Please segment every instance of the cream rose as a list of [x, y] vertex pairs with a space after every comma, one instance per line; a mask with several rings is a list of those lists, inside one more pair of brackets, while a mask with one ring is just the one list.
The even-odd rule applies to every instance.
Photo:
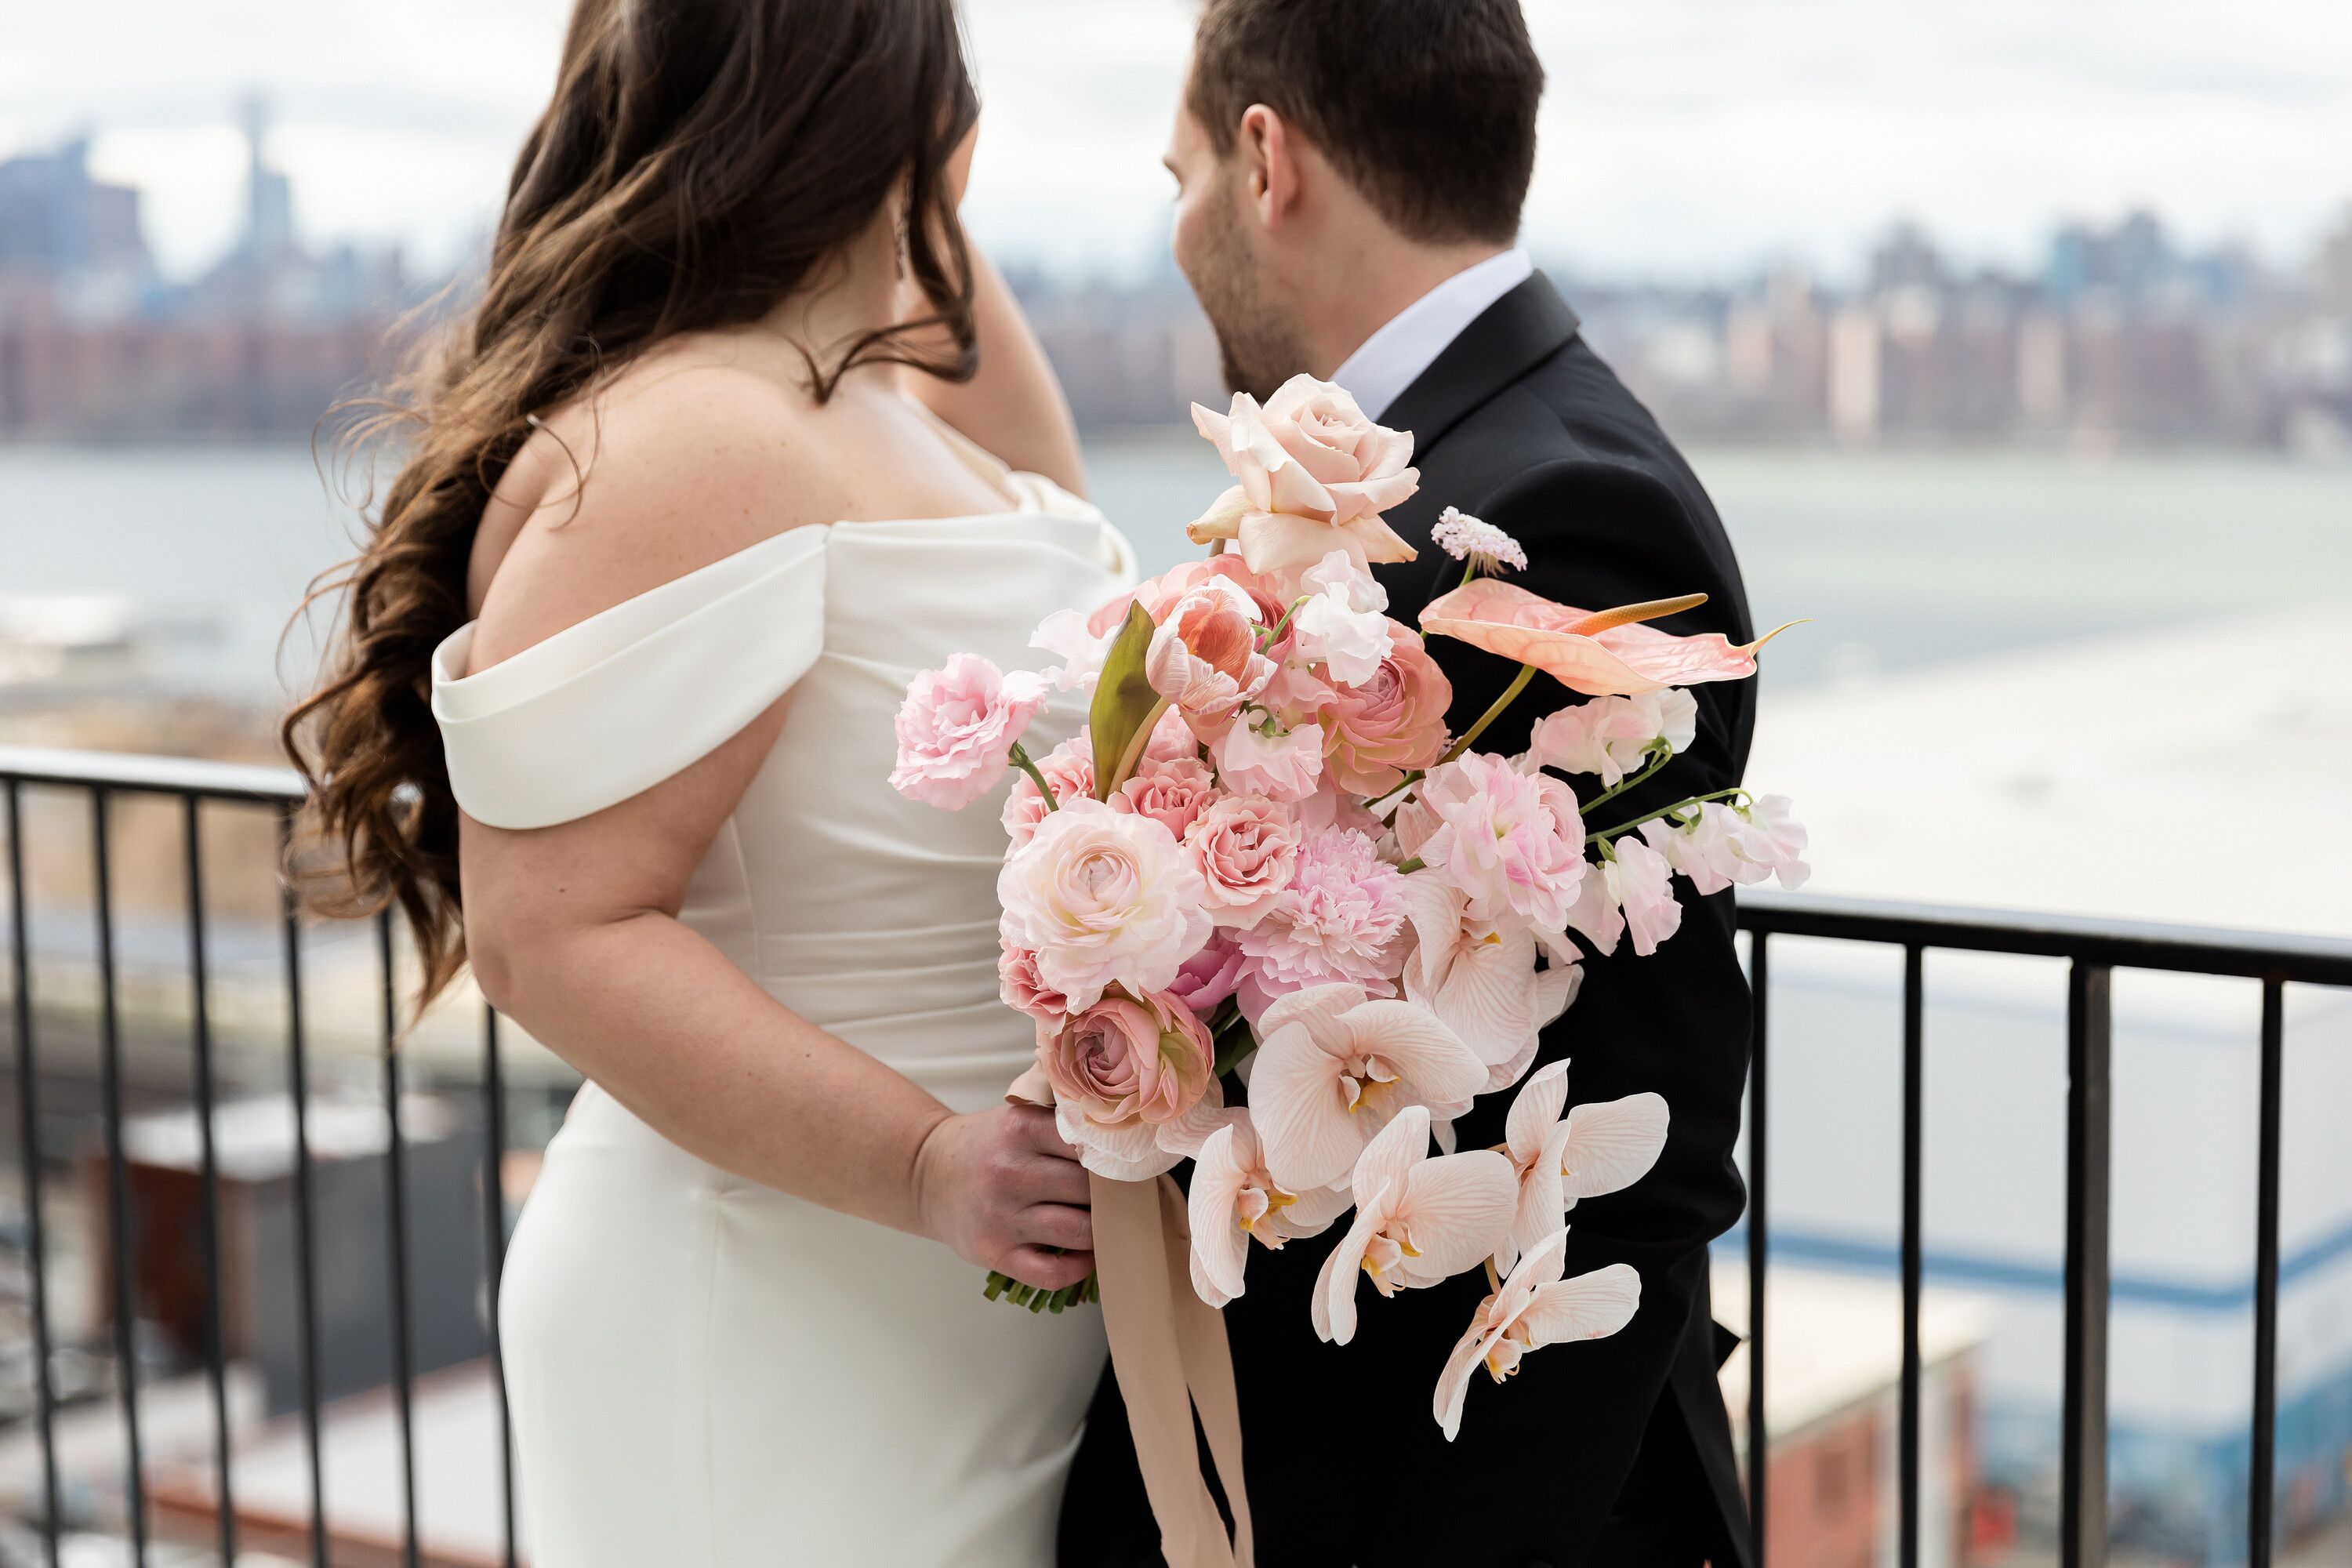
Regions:
[[1295, 571], [1314, 565], [1333, 550], [1344, 551], [1355, 564], [1412, 560], [1416, 552], [1381, 521], [1381, 514], [1412, 496], [1418, 488], [1418, 471], [1412, 468], [1412, 436], [1375, 424], [1343, 389], [1302, 374], [1285, 383], [1262, 406], [1247, 394], [1236, 394], [1227, 415], [1193, 405], [1195, 426], [1212, 442], [1237, 482], [1191, 531], [1196, 543], [1224, 537], [1237, 540], [1250, 571], [1264, 574]]

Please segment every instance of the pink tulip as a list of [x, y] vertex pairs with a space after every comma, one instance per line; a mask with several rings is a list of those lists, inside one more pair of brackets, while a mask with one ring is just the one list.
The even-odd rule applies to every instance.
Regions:
[[1253, 1115], [1273, 1175], [1287, 1191], [1301, 1192], [1329, 1186], [1342, 1180], [1380, 1130], [1409, 1108], [1466, 1106], [1486, 1082], [1487, 1069], [1473, 1051], [1424, 1008], [1399, 1000], [1365, 1000], [1359, 987], [1324, 984], [1275, 999], [1263, 1014], [1250, 1084]]
[[1312, 1298], [1311, 1317], [1318, 1338], [1344, 1345], [1352, 1339], [1356, 1325], [1356, 1276], [1360, 1269], [1384, 1298], [1402, 1289], [1431, 1286], [1476, 1265], [1507, 1240], [1515, 1193], [1511, 1167], [1501, 1154], [1486, 1150], [1428, 1158], [1432, 1118], [1425, 1107], [1407, 1107], [1362, 1150], [1351, 1181], [1358, 1215], [1343, 1238], [1326, 1258]]
[[1737, 646], [1717, 633], [1679, 637], [1636, 623], [1704, 604], [1705, 595], [1659, 601], [1596, 613], [1563, 606], [1499, 579], [1481, 577], [1431, 602], [1421, 613], [1420, 624], [1426, 633], [1447, 636], [1543, 670], [1571, 689], [1591, 695], [1631, 695], [1703, 682], [1743, 679], [1755, 674], [1755, 651], [1779, 632]]
[[1243, 703], [1255, 697], [1275, 675], [1275, 664], [1256, 649], [1260, 624], [1250, 595], [1225, 579], [1216, 579], [1188, 593], [1173, 605], [1152, 637], [1146, 657], [1146, 676], [1154, 691], [1184, 715], [1198, 734], [1213, 737], [1231, 722]]
[[1288, 1240], [1319, 1234], [1349, 1207], [1352, 1195], [1344, 1185], [1296, 1194], [1277, 1184], [1265, 1167], [1262, 1148], [1246, 1109], [1226, 1110], [1224, 1123], [1205, 1141], [1198, 1155], [1190, 1187], [1189, 1210], [1192, 1242], [1191, 1273], [1196, 1292], [1212, 1307], [1221, 1308], [1243, 1294], [1249, 1240], [1277, 1250]]
[[1507, 1270], [1517, 1255], [1556, 1229], [1579, 1201], [1630, 1187], [1654, 1166], [1662, 1152], [1669, 1121], [1668, 1108], [1662, 1096], [1649, 1092], [1578, 1106], [1560, 1120], [1567, 1091], [1567, 1061], [1552, 1062], [1530, 1076], [1515, 1099], [1507, 1118], [1505, 1152], [1518, 1175], [1517, 1201], [1508, 1246], [1496, 1256], [1498, 1267]]
[[1432, 1412], [1450, 1442], [1458, 1434], [1470, 1373], [1482, 1362], [1498, 1384], [1515, 1373], [1525, 1353], [1549, 1344], [1610, 1336], [1622, 1330], [1638, 1310], [1641, 1289], [1640, 1274], [1623, 1262], [1562, 1281], [1567, 1230], [1555, 1229], [1526, 1255], [1496, 1293], [1486, 1298], [1452, 1353], [1436, 1385]]

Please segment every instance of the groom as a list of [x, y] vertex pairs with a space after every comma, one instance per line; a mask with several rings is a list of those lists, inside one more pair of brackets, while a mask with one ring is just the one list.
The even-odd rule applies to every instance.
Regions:
[[[1431, 525], [1447, 504], [1486, 519], [1523, 542], [1530, 565], [1509, 581], [1585, 610], [1704, 591], [1707, 605], [1662, 624], [1674, 632], [1753, 636], [1736, 560], [1706, 494], [1667, 437], [1579, 335], [1578, 317], [1515, 244], [1533, 162], [1543, 76], [1517, 0], [1207, 0], [1167, 163], [1180, 183], [1175, 253], [1216, 330], [1230, 385], [1263, 397], [1301, 370], [1338, 382], [1378, 422], [1414, 433], [1421, 491], [1387, 519], [1421, 558], [1380, 570], [1395, 616], [1408, 624], [1462, 569], [1431, 544]], [[1351, 1346], [1320, 1344], [1309, 1326], [1309, 1287], [1338, 1230], [1252, 1258], [1248, 1292], [1225, 1310], [1242, 1405], [1246, 1469], [1263, 1568], [1510, 1568], [1748, 1563], [1748, 1542], [1709, 1310], [1707, 1243], [1739, 1218], [1745, 1194], [1733, 1162], [1752, 1016], [1727, 894], [1701, 900], [1685, 891], [1682, 929], [1652, 957], [1589, 957], [1580, 999], [1544, 1036], [1540, 1062], [1569, 1058], [1572, 1103], [1657, 1090], [1671, 1105], [1671, 1131], [1659, 1165], [1641, 1183], [1572, 1211], [1567, 1273], [1627, 1261], [1642, 1274], [1641, 1309], [1618, 1336], [1534, 1355], [1504, 1388], [1476, 1378], [1458, 1442], [1446, 1444], [1430, 1411], [1437, 1371], [1487, 1289], [1477, 1272], [1367, 1305]], [[1062, 1568], [1142, 1568], [1160, 1561], [1115, 1382], [1106, 1373], [1064, 1505]], [[1639, 792], [1601, 806], [1601, 826], [1739, 782], [1753, 727], [1752, 681], [1700, 685], [1697, 742]], [[1430, 646], [1454, 683], [1457, 732], [1497, 698], [1517, 667], [1456, 641]], [[1505, 754], [1523, 750], [1534, 718], [1574, 698], [1542, 678], [1482, 742]], [[1465, 1149], [1501, 1142], [1500, 1095], [1459, 1126]]]

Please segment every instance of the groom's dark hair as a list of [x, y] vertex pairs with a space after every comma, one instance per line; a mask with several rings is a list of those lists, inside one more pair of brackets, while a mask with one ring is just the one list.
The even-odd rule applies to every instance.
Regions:
[[1205, 0], [1187, 103], [1222, 157], [1234, 150], [1243, 113], [1263, 102], [1304, 133], [1401, 234], [1422, 242], [1507, 242], [1516, 236], [1532, 170], [1543, 75], [1517, 0]]

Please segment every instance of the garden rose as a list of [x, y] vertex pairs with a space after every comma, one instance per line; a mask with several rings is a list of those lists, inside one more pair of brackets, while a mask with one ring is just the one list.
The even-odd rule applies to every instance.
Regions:
[[1560, 930], [1585, 871], [1583, 832], [1574, 795], [1563, 782], [1547, 775], [1521, 773], [1499, 755], [1472, 752], [1433, 771], [1415, 787], [1415, 801], [1399, 811], [1395, 823], [1401, 847], [1465, 894], [1467, 919], [1496, 924], [1528, 924], [1552, 931]]
[[1188, 1006], [1170, 996], [1147, 993], [1142, 1001], [1115, 990], [1072, 1016], [1058, 1029], [1040, 1030], [1039, 1060], [1057, 1100], [1102, 1126], [1118, 1126], [1134, 1120], [1154, 1125], [1176, 1121], [1199, 1102], [1209, 1080], [1213, 1054], [1206, 1031]]
[[1006, 941], [1034, 952], [1041, 984], [1066, 994], [1075, 1011], [1089, 1007], [1114, 984], [1137, 995], [1163, 989], [1206, 939], [1212, 924], [1203, 908], [1206, 891], [1197, 868], [1161, 823], [1081, 797], [1044, 817], [1028, 843], [1014, 851], [999, 875], [998, 890]]
[[1286, 382], [1262, 406], [1249, 394], [1236, 393], [1226, 415], [1194, 405], [1194, 425], [1213, 445], [1238, 483], [1190, 531], [1195, 542], [1235, 538], [1250, 571], [1266, 574], [1308, 567], [1338, 549], [1357, 563], [1411, 561], [1416, 552], [1381, 521], [1381, 514], [1412, 496], [1418, 488], [1418, 471], [1410, 467], [1412, 436], [1379, 426], [1341, 388], [1301, 374]]
[[[1092, 797], [1095, 785], [1090, 744], [1083, 730], [1078, 738], [1034, 761], [1036, 767], [1053, 787], [1057, 803]], [[1026, 773], [1016, 775], [1002, 813], [1002, 822], [1014, 849], [1026, 843], [1050, 809]]]
[[959, 809], [982, 795], [1004, 775], [1011, 749], [1045, 700], [1050, 682], [1034, 672], [1002, 673], [989, 659], [961, 652], [950, 658], [944, 668], [922, 672], [912, 680], [895, 721], [898, 748], [897, 764], [889, 777], [891, 786], [909, 797], [948, 810]]
[[1185, 847], [1202, 876], [1210, 916], [1221, 928], [1245, 929], [1256, 923], [1288, 887], [1297, 865], [1301, 832], [1292, 812], [1281, 804], [1258, 796], [1227, 795], [1201, 811], [1186, 834]]
[[1112, 798], [1113, 806], [1158, 820], [1181, 840], [1218, 793], [1211, 771], [1192, 756], [1157, 759], [1147, 756]]
[[1401, 625], [1389, 621], [1387, 653], [1370, 679], [1352, 688], [1337, 688], [1324, 708], [1327, 763], [1333, 781], [1342, 789], [1375, 798], [1401, 784], [1406, 772], [1433, 765], [1446, 749], [1445, 717], [1453, 697], [1450, 681], [1425, 650], [1421, 638]]

